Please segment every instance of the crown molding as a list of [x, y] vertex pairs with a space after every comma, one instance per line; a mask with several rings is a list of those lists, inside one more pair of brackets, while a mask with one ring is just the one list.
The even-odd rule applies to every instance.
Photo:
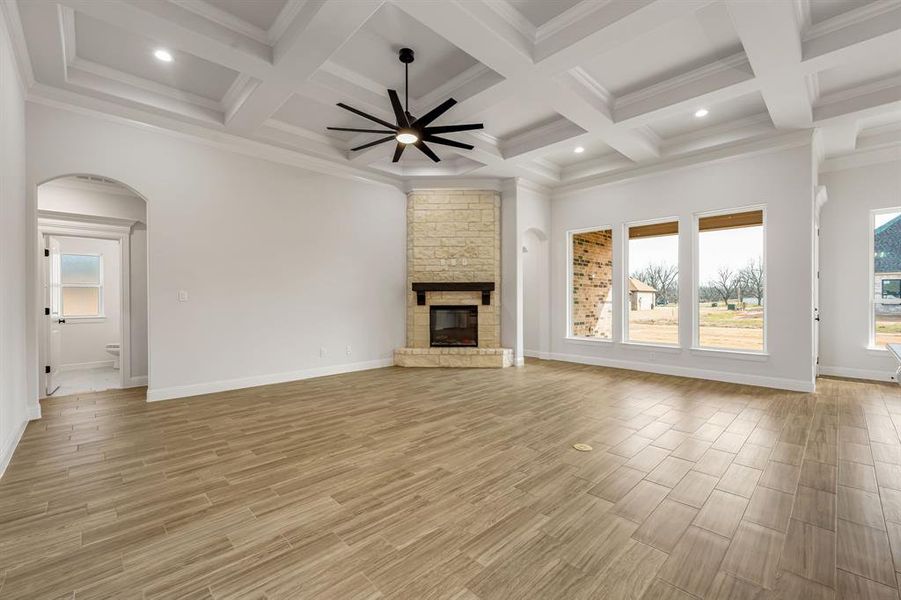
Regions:
[[605, 106], [608, 110], [612, 108], [615, 100], [614, 96], [599, 82], [591, 75], [581, 67], [577, 67], [569, 71], [570, 76], [577, 82], [581, 84], [584, 88]]
[[272, 45], [268, 32], [242, 19], [203, 0], [168, 0], [178, 6], [232, 31], [266, 45]]
[[805, 43], [822, 36], [837, 32], [843, 29], [854, 26], [898, 9], [898, 3], [889, 1], [872, 2], [837, 15], [824, 21], [812, 25], [802, 34], [801, 41]]
[[409, 193], [424, 191], [467, 190], [483, 190], [493, 192], [501, 192], [505, 178], [430, 178], [426, 180], [419, 180], [411, 177], [404, 182], [403, 191]]
[[644, 101], [672, 90], [684, 87], [727, 71], [738, 70], [748, 73], [748, 78], [753, 80], [753, 73], [746, 54], [742, 51], [680, 74], [670, 78], [615, 98], [613, 104], [614, 110], [619, 110], [632, 104]]
[[581, 0], [583, 1], [545, 23], [536, 29], [533, 39], [535, 44], [540, 44], [555, 35], [560, 33], [572, 25], [586, 18], [591, 14], [600, 10], [611, 4], [611, 0]]
[[782, 132], [750, 140], [743, 140], [711, 149], [704, 149], [677, 156], [665, 158], [654, 162], [637, 165], [557, 187], [554, 191], [555, 197], [561, 197], [593, 188], [642, 178], [679, 170], [712, 164], [724, 160], [746, 156], [773, 152], [812, 144], [813, 130], [797, 130]]
[[371, 183], [400, 187], [402, 181], [395, 177], [327, 159], [308, 155], [269, 143], [243, 137], [220, 130], [212, 130], [206, 126], [187, 123], [160, 114], [149, 114], [144, 110], [126, 107], [119, 104], [42, 84], [36, 84], [28, 92], [27, 101], [39, 105], [100, 119], [146, 131], [150, 131], [251, 157], [300, 168], [313, 172]]
[[879, 164], [896, 162], [901, 171], [901, 143], [893, 145], [859, 150], [843, 155], [831, 157], [822, 162], [819, 170], [821, 174], [859, 168]]
[[21, 85], [24, 90], [31, 88], [36, 82], [18, 9], [17, 2], [0, 1], [0, 31], [5, 30], [10, 41], [11, 47], [17, 67], [16, 72]]
[[269, 29], [267, 33], [270, 45], [276, 46], [293, 22], [307, 5], [311, 4], [310, 0], [288, 0], [287, 2]]

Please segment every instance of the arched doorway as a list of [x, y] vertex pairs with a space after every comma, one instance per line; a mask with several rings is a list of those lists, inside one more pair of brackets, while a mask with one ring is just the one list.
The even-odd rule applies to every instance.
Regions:
[[40, 397], [63, 395], [147, 385], [149, 372], [148, 357], [147, 210], [145, 198], [127, 185], [113, 179], [91, 174], [75, 174], [53, 178], [37, 186], [39, 301], [43, 304], [39, 314], [38, 341]]

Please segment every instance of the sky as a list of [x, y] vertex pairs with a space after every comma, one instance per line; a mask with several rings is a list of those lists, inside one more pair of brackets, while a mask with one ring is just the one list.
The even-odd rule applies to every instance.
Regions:
[[[700, 232], [699, 237], [699, 279], [702, 284], [714, 278], [720, 266], [724, 265], [736, 271], [763, 254], [763, 227], [747, 227], [723, 230]], [[629, 273], [640, 270], [649, 264], [663, 262], [676, 265], [678, 258], [678, 236], [672, 235], [649, 238], [640, 238], [629, 241]]]

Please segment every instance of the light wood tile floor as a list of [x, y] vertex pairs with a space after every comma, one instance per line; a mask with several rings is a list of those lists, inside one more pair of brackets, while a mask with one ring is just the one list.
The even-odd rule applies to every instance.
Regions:
[[[0, 486], [0, 598], [359, 599], [381, 598], [467, 600], [512, 599], [896, 599], [901, 560], [901, 387], [822, 378], [817, 394], [802, 394], [552, 362], [530, 361], [524, 369], [472, 370], [384, 369], [146, 405], [143, 390], [115, 390], [46, 400], [41, 421], [30, 423]], [[593, 445], [591, 453], [571, 449], [577, 441]]]

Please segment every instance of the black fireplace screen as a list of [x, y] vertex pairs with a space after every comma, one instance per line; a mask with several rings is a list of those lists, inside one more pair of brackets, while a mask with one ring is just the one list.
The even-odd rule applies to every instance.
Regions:
[[430, 346], [435, 347], [478, 347], [478, 307], [473, 305], [453, 306], [431, 305], [430, 310]]

